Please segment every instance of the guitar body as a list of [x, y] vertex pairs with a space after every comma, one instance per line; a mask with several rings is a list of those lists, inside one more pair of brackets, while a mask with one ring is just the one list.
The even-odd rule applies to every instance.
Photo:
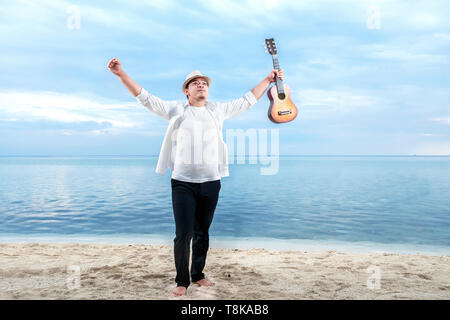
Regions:
[[276, 84], [273, 86], [266, 92], [270, 101], [270, 105], [268, 111], [268, 116], [271, 121], [275, 123], [285, 123], [291, 121], [295, 119], [298, 113], [298, 111], [295, 105], [292, 101], [290, 97], [290, 89], [287, 84], [283, 84], [284, 90], [284, 98], [280, 100]]

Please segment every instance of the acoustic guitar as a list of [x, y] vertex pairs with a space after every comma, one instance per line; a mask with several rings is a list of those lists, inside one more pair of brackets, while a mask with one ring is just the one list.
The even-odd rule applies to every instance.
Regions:
[[[288, 85], [283, 83], [283, 82], [279, 77], [275, 76], [276, 81], [276, 85], [274, 85], [268, 90], [267, 94], [270, 101], [270, 105], [268, 111], [268, 116], [271, 121], [275, 123], [284, 123], [289, 122], [295, 119], [298, 113], [297, 108], [290, 98], [290, 89]], [[272, 57], [274, 69], [276, 70], [280, 70], [279, 61], [278, 61], [276, 44], [273, 38], [265, 40], [267, 50]]]

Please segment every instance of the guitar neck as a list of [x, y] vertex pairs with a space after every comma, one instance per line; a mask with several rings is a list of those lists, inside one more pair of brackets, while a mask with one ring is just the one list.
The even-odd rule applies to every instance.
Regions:
[[[279, 94], [283, 94], [284, 96], [284, 90], [283, 81], [277, 76], [275, 76], [277, 88]], [[273, 65], [275, 70], [280, 70], [280, 68], [278, 58], [276, 54], [274, 55], [272, 55]]]

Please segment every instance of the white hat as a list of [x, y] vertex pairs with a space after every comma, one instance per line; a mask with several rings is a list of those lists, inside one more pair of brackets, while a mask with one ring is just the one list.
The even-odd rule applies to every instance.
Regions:
[[184, 93], [184, 89], [186, 89], [186, 86], [189, 81], [195, 78], [199, 77], [204, 78], [207, 82], [209, 87], [211, 83], [211, 79], [208, 77], [204, 75], [202, 75], [200, 71], [196, 70], [194, 70], [194, 71], [187, 75], [182, 87], [183, 94]]

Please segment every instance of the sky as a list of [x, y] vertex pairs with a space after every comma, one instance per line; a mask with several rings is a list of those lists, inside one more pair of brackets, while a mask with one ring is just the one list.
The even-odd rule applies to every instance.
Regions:
[[229, 101], [241, 97], [266, 77], [273, 68], [271, 55], [265, 51], [264, 39], [275, 38], [279, 61], [299, 114], [293, 122], [274, 124], [266, 117], [270, 102], [265, 93], [251, 109], [224, 122], [224, 139], [226, 130], [255, 129], [279, 130], [279, 155], [450, 155], [450, 26], [448, 1], [314, 0], [309, 1], [251, 0], [227, 1], [223, 0], [81, 1], [0, 1], [0, 64], [0, 155], [158, 155], [168, 122], [140, 105], [118, 78], [106, 68], [110, 58], [118, 58], [126, 73], [149, 92], [165, 100], [186, 101], [180, 87], [188, 73], [196, 69], [212, 78], [208, 101]]

